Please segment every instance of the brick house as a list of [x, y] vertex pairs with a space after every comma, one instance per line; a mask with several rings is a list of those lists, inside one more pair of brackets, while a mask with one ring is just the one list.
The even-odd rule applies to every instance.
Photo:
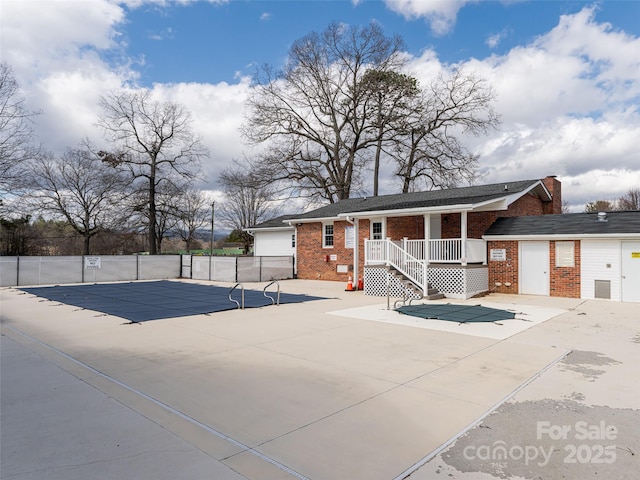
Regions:
[[599, 298], [620, 301], [640, 302], [640, 211], [626, 211], [603, 213], [584, 213], [530, 217], [498, 218], [482, 237], [487, 241], [488, 254], [488, 270], [490, 290], [505, 293], [530, 294], [589, 299]]
[[[421, 297], [437, 291], [451, 298], [467, 298], [489, 289], [489, 271], [486, 240], [481, 237], [499, 217], [536, 216], [561, 213], [561, 184], [554, 176], [540, 179], [402, 194], [347, 199], [298, 215], [291, 215], [249, 228], [259, 245], [268, 235], [275, 245], [276, 239], [295, 245], [297, 278], [345, 281], [350, 277], [356, 282], [363, 277], [365, 294], [405, 296]], [[258, 247], [256, 255], [264, 254]]]

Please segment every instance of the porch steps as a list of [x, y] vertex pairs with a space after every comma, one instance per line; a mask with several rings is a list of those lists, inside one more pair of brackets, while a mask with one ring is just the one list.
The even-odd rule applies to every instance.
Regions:
[[391, 266], [388, 269], [389, 273], [397, 279], [404, 287], [409, 294], [407, 299], [416, 300], [435, 300], [445, 298], [445, 295], [441, 293], [429, 283], [427, 286], [427, 296], [423, 295], [422, 289], [416, 285], [410, 280], [405, 277], [401, 272]]

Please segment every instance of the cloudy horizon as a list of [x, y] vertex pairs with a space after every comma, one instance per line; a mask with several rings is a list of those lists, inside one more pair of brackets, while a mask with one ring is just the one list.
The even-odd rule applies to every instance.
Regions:
[[[444, 52], [446, 44], [466, 45], [457, 22], [473, 8], [476, 15], [491, 7], [515, 16], [521, 6], [475, 4], [467, 2], [439, 2], [397, 0], [376, 4], [375, 17], [366, 11], [368, 2], [339, 2], [346, 12], [337, 20], [362, 25], [362, 18], [377, 20], [389, 35], [406, 25], [411, 72], [425, 85], [435, 73], [458, 67], [488, 79], [498, 94], [495, 108], [503, 123], [490, 135], [466, 140], [472, 151], [479, 154], [483, 183], [495, 183], [555, 175], [563, 182], [563, 197], [572, 211], [582, 211], [586, 202], [616, 199], [640, 185], [640, 109], [640, 25], [635, 31], [600, 18], [609, 6], [584, 3], [575, 11], [547, 16], [537, 32], [518, 37], [513, 22], [493, 20], [474, 40], [476, 50], [456, 54]], [[165, 70], [180, 62], [180, 55], [161, 45], [176, 41], [191, 23], [171, 25], [172, 16], [187, 15], [190, 9], [205, 9], [210, 15], [222, 17], [244, 7], [232, 2], [172, 2], [137, 0], [118, 2], [103, 0], [71, 1], [7, 0], [1, 6], [2, 61], [10, 64], [23, 90], [28, 109], [44, 111], [35, 120], [35, 132], [46, 148], [55, 152], [77, 146], [86, 136], [98, 144], [104, 140], [96, 125], [100, 95], [125, 87], [150, 87], [155, 98], [180, 102], [193, 113], [194, 129], [212, 153], [204, 165], [208, 178], [201, 188], [215, 192], [218, 172], [251, 152], [238, 133], [255, 62], [281, 64], [292, 41], [323, 26], [299, 24], [296, 31], [278, 38], [247, 37], [247, 46], [224, 45], [236, 63], [210, 62], [209, 82], [184, 67], [172, 77], [155, 79], [151, 72], [163, 56], [154, 57], [151, 49], [142, 54], [130, 30], [141, 27], [143, 19], [163, 15], [167, 25], [155, 24], [144, 33], [147, 40], [165, 48]], [[279, 2], [254, 2], [256, 24], [265, 25], [285, 15]], [[260, 58], [251, 45], [266, 41], [270, 57]], [[204, 62], [194, 45], [194, 51], [181, 53]], [[478, 36], [484, 38], [482, 45], [476, 45]], [[221, 78], [215, 78], [218, 64]], [[244, 58], [244, 49], [253, 53]]]

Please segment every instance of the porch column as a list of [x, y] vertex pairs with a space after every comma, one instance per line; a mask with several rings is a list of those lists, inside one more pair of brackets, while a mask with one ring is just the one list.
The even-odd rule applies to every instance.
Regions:
[[428, 213], [423, 215], [424, 219], [424, 238], [425, 242], [424, 251], [424, 259], [426, 264], [428, 264], [430, 259], [430, 239], [431, 235], [430, 222], [431, 215]]
[[354, 276], [353, 280], [356, 286], [358, 284], [359, 276], [359, 222], [358, 218], [353, 218], [354, 232], [354, 245], [353, 252], [354, 260], [354, 270], [353, 274]]
[[462, 211], [461, 214], [461, 264], [465, 267], [467, 264], [466, 246], [467, 234], [467, 211]]

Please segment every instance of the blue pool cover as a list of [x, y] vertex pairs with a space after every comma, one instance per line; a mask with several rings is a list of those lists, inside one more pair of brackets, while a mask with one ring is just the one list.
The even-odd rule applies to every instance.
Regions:
[[437, 319], [462, 323], [473, 322], [493, 322], [515, 318], [515, 313], [503, 310], [486, 307], [479, 305], [431, 304], [433, 305], [424, 304], [422, 305], [411, 305], [400, 307], [396, 310], [403, 314], [428, 319]]
[[[162, 280], [154, 281], [105, 284], [86, 284], [78, 285], [19, 288], [23, 291], [50, 300], [124, 318], [136, 323], [152, 320], [210, 313], [237, 309], [237, 305], [228, 299], [230, 288]], [[263, 295], [263, 291], [245, 290], [245, 308], [265, 307], [272, 304], [271, 300]], [[319, 297], [305, 295], [280, 293], [280, 304], [303, 302], [324, 299]], [[233, 292], [232, 298], [240, 302], [241, 294], [240, 287]], [[267, 293], [275, 298], [277, 293], [271, 291]]]

